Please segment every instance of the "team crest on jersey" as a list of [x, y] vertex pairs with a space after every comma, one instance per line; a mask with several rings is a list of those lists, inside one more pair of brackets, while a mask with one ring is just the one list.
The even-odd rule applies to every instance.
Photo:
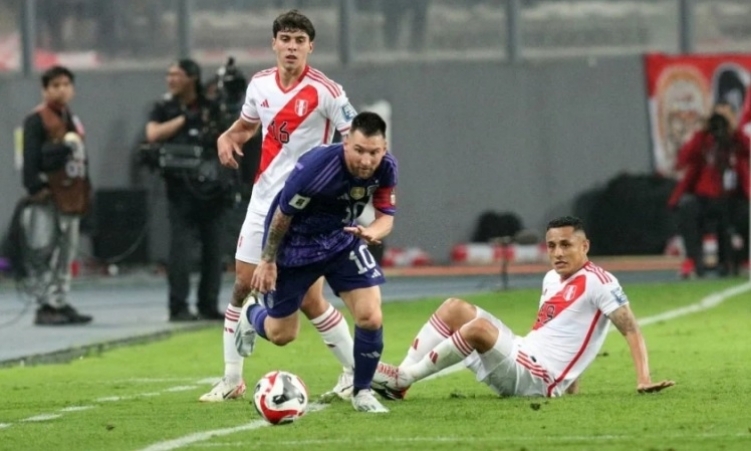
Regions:
[[355, 200], [359, 200], [365, 197], [366, 192], [365, 188], [361, 187], [352, 187], [350, 193], [350, 197]]
[[569, 285], [564, 289], [563, 296], [566, 301], [569, 302], [573, 301], [576, 298], [577, 294], [577, 286], [572, 284], [570, 285]]
[[308, 108], [308, 101], [304, 99], [297, 99], [295, 103], [295, 111], [298, 116], [303, 117], [307, 114]]

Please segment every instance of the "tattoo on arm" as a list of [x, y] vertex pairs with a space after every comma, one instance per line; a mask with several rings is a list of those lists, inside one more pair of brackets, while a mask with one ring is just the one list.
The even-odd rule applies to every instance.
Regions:
[[623, 305], [611, 313], [610, 312], [609, 319], [624, 336], [632, 332], [637, 332], [639, 329], [637, 322], [633, 314], [628, 305]]
[[281, 210], [277, 208], [270, 224], [267, 238], [261, 258], [267, 262], [275, 262], [279, 247], [291, 223], [292, 217], [283, 214]]

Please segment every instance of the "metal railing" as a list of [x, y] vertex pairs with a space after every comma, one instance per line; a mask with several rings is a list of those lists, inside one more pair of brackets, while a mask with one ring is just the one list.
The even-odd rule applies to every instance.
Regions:
[[751, 2], [734, 0], [131, 0], [0, 0], [0, 71], [20, 71], [27, 76], [56, 61], [80, 69], [113, 69], [133, 67], [162, 67], [172, 58], [190, 56], [205, 64], [219, 64], [231, 53], [241, 62], [273, 61], [271, 23], [281, 11], [297, 7], [312, 19], [317, 28], [316, 61], [345, 65], [363, 61], [377, 62], [420, 59], [471, 58], [503, 59], [511, 63], [537, 58], [639, 53], [654, 51], [691, 53], [698, 52], [746, 51], [751, 48]]

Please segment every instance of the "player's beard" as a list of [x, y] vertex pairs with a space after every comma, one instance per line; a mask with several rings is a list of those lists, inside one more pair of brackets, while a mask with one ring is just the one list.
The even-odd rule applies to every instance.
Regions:
[[369, 169], [365, 170], [362, 170], [362, 169], [358, 171], [358, 178], [363, 179], [368, 179], [372, 177], [374, 172], [374, 171]]

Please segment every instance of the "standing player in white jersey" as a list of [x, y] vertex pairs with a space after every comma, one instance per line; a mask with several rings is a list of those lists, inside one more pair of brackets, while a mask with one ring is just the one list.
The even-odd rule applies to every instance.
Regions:
[[[251, 292], [251, 279], [261, 256], [265, 217], [273, 199], [281, 189], [299, 157], [312, 148], [331, 142], [335, 130], [346, 135], [356, 114], [341, 86], [327, 78], [323, 73], [307, 65], [307, 57], [313, 50], [315, 29], [307, 17], [294, 10], [277, 17], [272, 26], [273, 36], [272, 47], [277, 57], [277, 66], [255, 74], [249, 84], [241, 116], [217, 141], [220, 163], [237, 169], [234, 153], [242, 156], [241, 146], [261, 128], [263, 135], [261, 159], [246, 217], [239, 236], [236, 254], [236, 279], [231, 302], [226, 310], [223, 337], [225, 368], [224, 378], [207, 393], [200, 397], [200, 401], [217, 402], [241, 397], [246, 389], [242, 376], [243, 360], [235, 348], [234, 335], [243, 302]], [[352, 394], [354, 360], [352, 339], [347, 322], [339, 311], [329, 304], [323, 296], [323, 279], [319, 279], [306, 293], [301, 309], [320, 333], [325, 343], [341, 363], [344, 370], [332, 392], [347, 399]]]
[[675, 384], [669, 380], [655, 382], [651, 381], [646, 345], [623, 290], [614, 276], [588, 261], [589, 242], [586, 237], [581, 220], [573, 217], [563, 217], [551, 221], [547, 227], [546, 239], [549, 258], [554, 269], [545, 276], [538, 315], [531, 331], [525, 337], [517, 336], [497, 318], [480, 308], [460, 299], [447, 299], [422, 328], [399, 367], [382, 364], [373, 387], [395, 399], [401, 399], [411, 384], [443, 369], [462, 361], [483, 382], [501, 396], [543, 396], [552, 397], [577, 393], [579, 389], [579, 377], [594, 360], [605, 339], [611, 321], [623, 335], [630, 349], [637, 376], [636, 388], [639, 393], [658, 392]]

